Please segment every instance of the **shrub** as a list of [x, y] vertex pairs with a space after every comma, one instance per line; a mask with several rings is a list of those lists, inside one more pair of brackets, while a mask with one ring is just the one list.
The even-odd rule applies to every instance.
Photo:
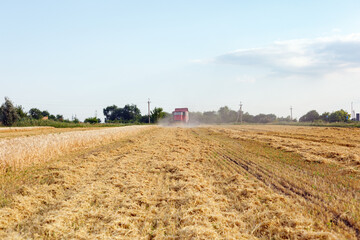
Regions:
[[94, 117], [89, 117], [91, 118], [86, 118], [84, 121], [84, 123], [88, 123], [93, 124], [99, 123], [102, 121], [98, 118]]

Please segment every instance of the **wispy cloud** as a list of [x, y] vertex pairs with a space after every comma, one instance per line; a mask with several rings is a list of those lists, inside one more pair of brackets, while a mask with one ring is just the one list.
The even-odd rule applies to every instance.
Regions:
[[[230, 64], [246, 66], [252, 66], [269, 69], [272, 73], [290, 75], [309, 75], [322, 75], [337, 71], [345, 71], [349, 69], [360, 67], [360, 34], [352, 34], [352, 35], [310, 39], [300, 39], [285, 41], [278, 41], [266, 47], [247, 49], [241, 49], [218, 56], [211, 60], [212, 63], [223, 64]], [[204, 63], [209, 62], [207, 59]]]

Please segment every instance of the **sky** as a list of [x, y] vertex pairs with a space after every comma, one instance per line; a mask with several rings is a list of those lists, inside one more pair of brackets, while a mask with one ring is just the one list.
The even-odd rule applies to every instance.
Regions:
[[17, 105], [22, 105], [27, 111], [34, 107], [70, 118], [76, 115], [80, 120], [97, 115], [103, 119], [102, 109], [114, 104], [121, 108], [126, 104], [136, 104], [143, 114], [147, 114], [147, 102], [150, 97], [151, 108], [161, 107], [169, 113], [178, 107], [188, 107], [190, 111], [211, 111], [226, 106], [237, 111], [242, 101], [244, 111], [251, 114], [270, 113], [285, 117], [290, 115], [290, 106], [293, 106], [293, 116], [297, 118], [314, 109], [320, 113], [343, 109], [350, 111], [351, 101], [356, 111], [360, 113], [360, 1], [352, 0], [252, 1], [156, 1], [102, 1], [86, 0], [40, 1], [0, 0], [0, 103], [6, 95]]

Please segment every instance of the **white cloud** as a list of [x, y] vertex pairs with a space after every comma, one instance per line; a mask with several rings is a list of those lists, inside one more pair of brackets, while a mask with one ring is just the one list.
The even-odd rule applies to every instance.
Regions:
[[268, 46], [260, 48], [245, 49], [241, 49], [218, 56], [211, 60], [196, 61], [205, 63], [209, 62], [223, 64], [231, 64], [243, 66], [251, 66], [270, 69], [271, 73], [290, 75], [325, 75], [331, 72], [344, 71], [356, 68], [360, 66], [360, 34], [353, 34], [345, 36], [337, 36], [312, 39], [298, 39], [286, 41], [278, 41]]

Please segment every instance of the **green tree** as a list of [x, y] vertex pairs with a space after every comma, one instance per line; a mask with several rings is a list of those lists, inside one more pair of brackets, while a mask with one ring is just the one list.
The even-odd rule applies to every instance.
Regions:
[[47, 117], [45, 116], [49, 117], [50, 115], [50, 113], [49, 112], [45, 110], [46, 111], [42, 111], [41, 115], [44, 117]]
[[27, 113], [26, 113], [21, 105], [20, 105], [16, 107], [16, 111], [20, 119], [23, 119], [27, 117]]
[[250, 114], [247, 112], [244, 114], [243, 114], [242, 118], [244, 122], [251, 123], [255, 122], [254, 120], [254, 116]]
[[33, 108], [29, 110], [29, 116], [30, 114], [31, 118], [36, 119], [38, 119], [38, 120], [43, 118], [42, 111], [40, 111], [40, 110], [36, 108]]
[[279, 117], [278, 116], [277, 121], [282, 122], [291, 122], [291, 117], [289, 116], [285, 117], [287, 118], [283, 117]]
[[329, 122], [329, 118], [330, 114], [329, 112], [324, 112], [324, 113], [320, 115], [320, 119], [325, 122]]
[[219, 115], [214, 111], [207, 111], [203, 113], [202, 122], [207, 123], [215, 123], [219, 122]]
[[125, 105], [122, 111], [122, 117], [125, 122], [139, 122], [139, 121], [141, 118], [141, 113], [139, 109], [138, 109], [136, 105], [132, 104], [133, 105], [127, 105], [129, 104]]
[[148, 118], [149, 119], [148, 115], [143, 115], [143, 117], [142, 115], [139, 121], [139, 122], [144, 123], [148, 123], [149, 122]]
[[276, 119], [276, 115], [272, 114], [260, 114], [256, 115], [253, 119], [254, 122], [259, 123], [267, 123], [274, 122]]
[[10, 126], [13, 125], [19, 118], [19, 114], [18, 116], [17, 110], [12, 103], [9, 98], [5, 97], [5, 102], [0, 108], [0, 120], [4, 126]]
[[166, 113], [165, 112], [164, 113], [162, 108], [156, 108], [156, 107], [151, 111], [150, 120], [151, 118], [151, 122], [155, 123], [159, 122], [157, 121], [163, 118], [166, 117]]
[[[196, 123], [205, 122], [204, 120], [204, 116], [203, 113], [199, 112], [189, 112], [189, 120], [191, 123], [195, 123], [196, 125]], [[170, 115], [169, 113], [165, 113], [166, 115], [166, 117]]]
[[[109, 106], [103, 109], [103, 113], [105, 117], [105, 122], [108, 122], [106, 121], [111, 120], [113, 113], [119, 108], [115, 105], [111, 105], [113, 106]], [[114, 120], [113, 118], [112, 122]]]
[[127, 123], [132, 122], [139, 122], [141, 119], [141, 113], [139, 109], [138, 109], [136, 105], [132, 104], [130, 105], [128, 104], [123, 107], [125, 108], [119, 108], [115, 105], [107, 107], [108, 108], [103, 109], [103, 112], [106, 118], [106, 122], [123, 122]]
[[109, 117], [108, 121], [109, 120], [111, 121], [124, 122], [123, 115], [123, 108], [118, 108], [114, 109]]
[[320, 116], [316, 110], [312, 110], [310, 111], [301, 117], [300, 117], [299, 121], [302, 122], [313, 122], [320, 119]]
[[225, 106], [223, 107], [221, 107], [218, 111], [219, 116], [220, 120], [220, 122], [225, 123], [231, 122], [235, 122], [237, 118], [237, 112], [230, 109], [229, 107]]
[[236, 122], [238, 114], [239, 113], [233, 110], [230, 110], [229, 115], [228, 122]]
[[56, 116], [56, 120], [61, 122], [65, 120], [64, 119], [63, 115], [61, 115], [57, 114]]
[[72, 121], [72, 122], [76, 124], [80, 123], [79, 119], [76, 117], [74, 117]]
[[221, 122], [227, 122], [229, 121], [230, 113], [230, 109], [226, 106], [222, 107], [218, 110], [218, 113], [220, 117]]
[[336, 111], [330, 114], [329, 118], [329, 122], [346, 122], [350, 120], [350, 114], [349, 114], [345, 111], [342, 109], [337, 111]]
[[94, 124], [102, 122], [101, 121], [101, 119], [99, 118], [94, 117], [91, 117], [87, 118], [83, 121], [86, 123]]

